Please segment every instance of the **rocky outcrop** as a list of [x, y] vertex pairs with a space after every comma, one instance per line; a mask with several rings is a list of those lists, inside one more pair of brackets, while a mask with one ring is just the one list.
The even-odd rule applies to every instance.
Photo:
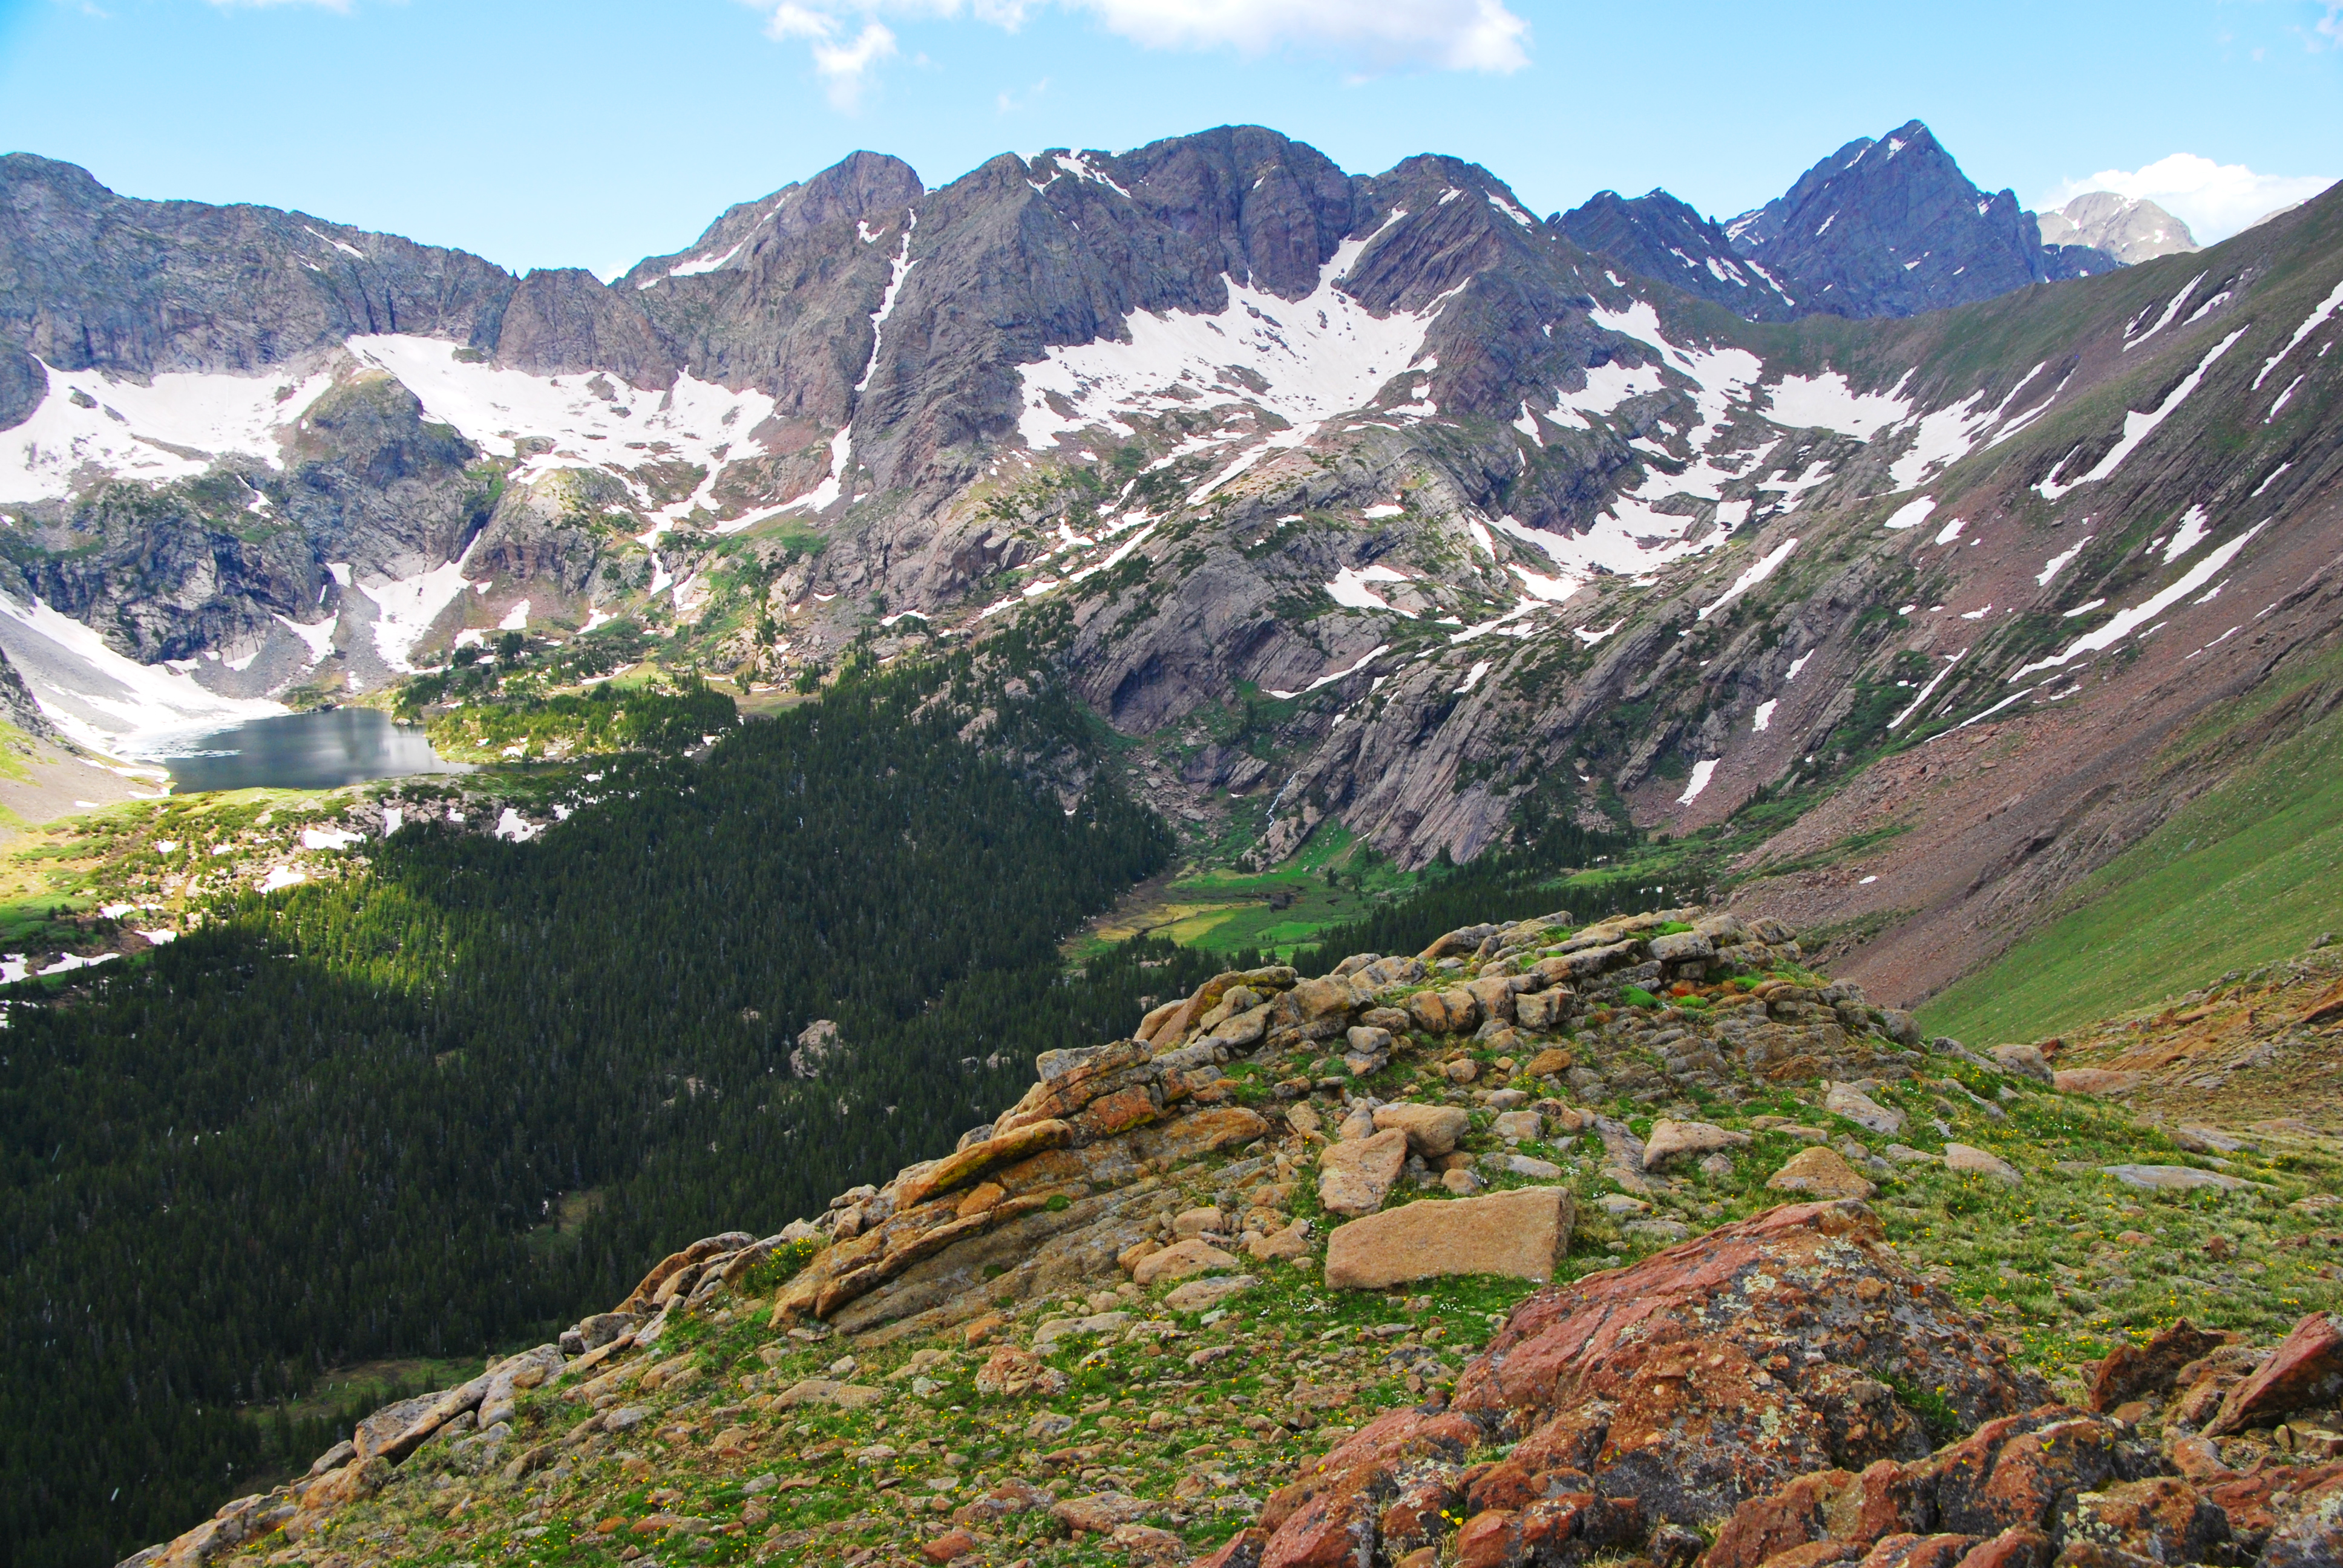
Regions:
[[[665, 1256], [611, 1309], [458, 1385], [377, 1411], [297, 1482], [242, 1500], [137, 1563], [248, 1562], [404, 1529], [416, 1553], [539, 1528], [699, 1551], [699, 1540], [791, 1563], [847, 1560], [880, 1545], [943, 1564], [1071, 1547], [1146, 1563], [1201, 1563], [1522, 1568], [1625, 1559], [1704, 1568], [2137, 1568], [2140, 1563], [2308, 1568], [2343, 1545], [2335, 1325], [2314, 1312], [2275, 1351], [2180, 1323], [2112, 1353], [2089, 1379], [2088, 1411], [2062, 1405], [2004, 1327], [1953, 1295], [1914, 1208], [1933, 1182], [1979, 1226], [1997, 1212], [1933, 1153], [1885, 1141], [1884, 1111], [1950, 1118], [2038, 1179], [2040, 1157], [1953, 1073], [1990, 1074], [2036, 1127], [2061, 1113], [2053, 1088], [1943, 1040], [1923, 1050], [1904, 1020], [1805, 966], [1802, 949], [1773, 922], [1681, 908], [1575, 926], [1566, 914], [1453, 930], [1413, 956], [1354, 955], [1315, 979], [1282, 965], [1227, 973], [1147, 1011], [1131, 1038], [1042, 1056], [1031, 1091], [954, 1147], [765, 1237], [723, 1231]], [[1327, 1231], [1310, 1180], [1370, 1143], [1400, 1158], [1374, 1208]], [[1811, 1194], [1766, 1209], [1763, 1173], [1818, 1156], [1884, 1190], [1881, 1207]], [[1697, 1094], [1713, 1121], [1658, 1114], [1643, 1138], [1615, 1108], [1685, 1106]], [[1797, 1098], [1817, 1126], [1753, 1109]]]
[[0, 341], [0, 430], [9, 429], [24, 422], [36, 411], [48, 391], [46, 372], [35, 357], [14, 343]]

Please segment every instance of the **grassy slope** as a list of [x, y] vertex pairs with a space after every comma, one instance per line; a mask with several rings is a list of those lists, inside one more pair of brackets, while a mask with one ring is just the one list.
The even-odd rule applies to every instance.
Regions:
[[[2146, 1005], [2299, 951], [2318, 933], [2343, 927], [2343, 711], [2336, 710], [2274, 746], [2069, 892], [2066, 913], [1927, 1003], [1919, 1013], [1925, 1028], [1976, 1043], [2033, 1039], [2071, 1029], [2090, 1019]], [[2303, 678], [2237, 705], [2181, 745], [2213, 748], [2287, 701], [2314, 697], [2343, 669], [2343, 656], [2328, 655]]]

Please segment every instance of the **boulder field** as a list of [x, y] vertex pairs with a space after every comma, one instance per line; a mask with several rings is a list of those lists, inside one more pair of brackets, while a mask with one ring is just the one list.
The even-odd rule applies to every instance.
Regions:
[[1233, 1568], [1484, 1568], [1641, 1561], [1654, 1568], [2115, 1568], [2343, 1563], [2343, 1330], [2326, 1215], [2343, 1200], [2343, 1159], [2311, 1135], [2148, 1124], [2056, 1072], [2033, 1046], [1973, 1052], [1813, 970], [1786, 928], [1701, 910], [1668, 910], [1577, 927], [1566, 914], [1452, 931], [1415, 956], [1356, 955], [1315, 979], [1281, 966], [1229, 973], [1149, 1011], [1128, 1039], [1042, 1056], [1027, 1094], [949, 1151], [773, 1231], [713, 1234], [659, 1261], [623, 1300], [456, 1387], [387, 1405], [294, 1481], [241, 1500], [125, 1568], [354, 1568], [362, 1563], [959, 1563], [968, 1568], [1101, 1561]]

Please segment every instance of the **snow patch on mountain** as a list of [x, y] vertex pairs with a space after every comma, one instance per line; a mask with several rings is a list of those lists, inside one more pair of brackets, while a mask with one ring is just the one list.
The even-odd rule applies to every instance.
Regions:
[[2195, 390], [2217, 359], [2243, 336], [2248, 327], [2239, 327], [2210, 349], [2191, 373], [2173, 387], [2154, 409], [2145, 412], [2127, 410], [2123, 436], [2092, 468], [2071, 480], [2062, 481], [2057, 477], [2066, 463], [2065, 458], [2035, 488], [2045, 499], [2054, 501], [2080, 486], [2107, 478]]
[[677, 461], [705, 466], [710, 472], [699, 496], [666, 510], [679, 519], [709, 493], [728, 464], [767, 455], [750, 433], [774, 412], [774, 399], [758, 390], [735, 391], [684, 374], [666, 391], [632, 388], [605, 375], [542, 376], [485, 363], [463, 362], [446, 341], [404, 335], [353, 337], [347, 346], [353, 354], [387, 370], [418, 397], [430, 418], [454, 427], [470, 441], [494, 456], [513, 457], [520, 440], [534, 437], [552, 441], [551, 448], [530, 457], [513, 471], [518, 484], [563, 468], [600, 468], [625, 475], [642, 463]]
[[2343, 307], [2343, 282], [2338, 282], [2334, 288], [2309, 314], [2281, 349], [2267, 361], [2252, 383], [2253, 389], [2258, 390], [2275, 367], [2302, 342]]
[[1882, 428], [1908, 419], [1912, 406], [1893, 390], [1885, 393], [1856, 393], [1842, 372], [1830, 371], [1813, 377], [1790, 376], [1770, 387], [1766, 414], [1775, 423], [1794, 428], [1820, 427], [1866, 441], [1874, 438]]
[[71, 738], [96, 749], [119, 755], [145, 755], [155, 738], [171, 733], [219, 727], [287, 711], [280, 703], [260, 699], [231, 698], [207, 690], [190, 675], [161, 665], [145, 666], [108, 647], [93, 628], [36, 599], [25, 604], [0, 594], [0, 647], [25, 678], [45, 714]]
[[1385, 565], [1376, 563], [1362, 568], [1346, 568], [1340, 570], [1332, 580], [1324, 585], [1325, 591], [1339, 605], [1351, 608], [1391, 610], [1394, 608], [1376, 593], [1372, 585], [1403, 583], [1410, 580], [1405, 575]]
[[2207, 554], [2174, 583], [2137, 606], [2119, 611], [2102, 626], [2083, 635], [2063, 651], [2021, 667], [2007, 678], [2015, 682], [2040, 669], [2062, 668], [2081, 655], [2106, 649], [2203, 587], [2219, 574], [2268, 524], [2258, 524]]
[[0, 435], [0, 502], [23, 503], [66, 497], [83, 472], [159, 484], [206, 473], [216, 456], [236, 453], [256, 456], [278, 467], [282, 437], [331, 385], [331, 375], [243, 377], [221, 374], [165, 373], [146, 386], [116, 378], [100, 370], [62, 371], [48, 366], [49, 393], [29, 419]]
[[[1289, 302], [1231, 279], [1228, 306], [1218, 314], [1133, 312], [1125, 324], [1131, 339], [1051, 347], [1042, 360], [1022, 367], [1024, 402], [1018, 429], [1029, 447], [1046, 448], [1065, 434], [1101, 424], [1121, 436], [1131, 433], [1125, 416], [1195, 408], [1197, 392], [1211, 397], [1205, 407], [1227, 410], [1260, 408], [1300, 430], [1368, 404], [1386, 383], [1413, 366], [1443, 300], [1419, 313], [1395, 312], [1379, 318], [1337, 286], [1368, 241], [1347, 239], [1322, 269], [1317, 289], [1301, 300]], [[1166, 397], [1165, 390], [1183, 384], [1189, 397]], [[1254, 377], [1266, 386], [1262, 391], [1245, 384]], [[1060, 413], [1053, 397], [1071, 411]]]

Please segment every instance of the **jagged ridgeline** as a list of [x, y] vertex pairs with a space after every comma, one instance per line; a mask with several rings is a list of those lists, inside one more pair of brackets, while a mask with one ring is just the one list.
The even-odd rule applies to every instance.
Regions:
[[[387, 1356], [474, 1357], [624, 1293], [647, 1253], [746, 1218], [776, 1225], [875, 1169], [894, 1169], [1016, 1099], [1037, 1053], [1125, 1030], [1142, 996], [1196, 985], [1218, 962], [1152, 945], [1119, 951], [1066, 984], [1057, 940], [1165, 858], [1164, 829], [1103, 784], [1063, 808], [1052, 795], [959, 741], [941, 670], [838, 690], [822, 704], [738, 729], [706, 759], [613, 763], [602, 801], [527, 845], [415, 826], [375, 849], [371, 875], [240, 901], [139, 969], [47, 1005], [14, 1004], [1, 1060], [0, 1326], [15, 1374], [0, 1383], [0, 1561], [14, 1568], [102, 1563], [177, 1530], [279, 1461], [264, 1414], [328, 1366]], [[1039, 749], [1067, 715], [1047, 696], [1001, 706], [1001, 731]], [[839, 1047], [793, 1078], [795, 1039], [819, 1018], [837, 1023]]]

